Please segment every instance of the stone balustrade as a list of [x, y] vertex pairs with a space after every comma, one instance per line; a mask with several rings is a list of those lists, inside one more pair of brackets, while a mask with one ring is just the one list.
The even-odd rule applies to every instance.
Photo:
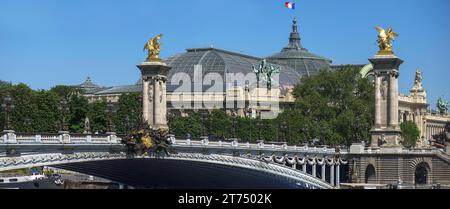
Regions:
[[[201, 140], [183, 139], [177, 139], [171, 138], [172, 145], [180, 147], [181, 146], [198, 147], [221, 148], [239, 149], [256, 150], [281, 151], [288, 152], [303, 152], [318, 153], [328, 155], [335, 155], [335, 148], [319, 147], [299, 146], [295, 145], [293, 146], [289, 146], [285, 144], [265, 144], [262, 142], [257, 143], [239, 142], [235, 140], [233, 141], [209, 141], [206, 139]], [[345, 154], [348, 152], [345, 150], [341, 150], [340, 153]]]
[[120, 144], [121, 138], [114, 135], [94, 135], [76, 134], [70, 135], [72, 134], [39, 134], [17, 133], [3, 133], [0, 138], [0, 144]]

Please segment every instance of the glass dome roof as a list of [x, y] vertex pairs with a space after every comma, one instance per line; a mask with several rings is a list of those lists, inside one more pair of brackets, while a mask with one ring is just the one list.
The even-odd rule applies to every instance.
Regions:
[[[196, 48], [194, 49], [187, 49], [186, 53], [179, 54], [169, 58], [165, 62], [172, 68], [169, 72], [168, 77], [170, 78], [177, 73], [185, 73], [189, 75], [192, 80], [194, 77], [194, 65], [202, 65], [202, 77], [209, 73], [218, 73], [222, 78], [226, 78], [226, 73], [242, 73], [245, 75], [249, 73], [253, 73], [253, 66], [259, 66], [261, 62], [262, 58], [259, 58], [215, 48]], [[289, 66], [282, 65], [271, 62], [268, 62], [276, 67], [280, 67], [279, 82], [281, 90], [287, 88], [285, 87], [293, 86], [300, 81], [301, 75]]]
[[308, 76], [316, 74], [321, 70], [330, 68], [331, 60], [317, 55], [309, 52], [307, 49], [302, 47], [301, 43], [301, 39], [299, 34], [297, 30], [297, 22], [295, 18], [294, 18], [292, 27], [292, 31], [289, 38], [289, 42], [287, 47], [283, 48], [281, 52], [271, 55], [267, 59], [276, 63], [284, 65], [288, 65], [301, 75], [306, 75]]

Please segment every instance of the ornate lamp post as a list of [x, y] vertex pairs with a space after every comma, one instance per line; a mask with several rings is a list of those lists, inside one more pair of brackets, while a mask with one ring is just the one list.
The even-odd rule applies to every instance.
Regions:
[[126, 134], [128, 135], [130, 132], [131, 128], [131, 124], [130, 117], [127, 115], [124, 122], [125, 131], [125, 135]]
[[280, 123], [279, 126], [280, 132], [283, 133], [283, 137], [280, 140], [280, 141], [285, 142], [286, 142], [286, 134], [287, 136], [286, 132], [288, 128], [288, 124], [284, 121]]
[[130, 121], [130, 131], [134, 130], [136, 127], [136, 123], [138, 123], [142, 117], [143, 116], [140, 116], [136, 117], [136, 114], [134, 109], [132, 109], [130, 115], [131, 116]]
[[24, 130], [27, 132], [32, 132], [29, 130], [32, 130], [32, 119], [28, 117], [27, 116], [24, 120], [23, 124], [24, 126]]
[[175, 116], [173, 112], [169, 110], [168, 110], [166, 114], [167, 122], [169, 125], [170, 123], [171, 122], [172, 122]]
[[322, 142], [320, 143], [325, 144], [325, 130], [326, 132], [325, 127], [321, 126], [320, 135], [321, 133], [321, 138], [319, 142]]
[[202, 129], [202, 135], [205, 136], [206, 136], [206, 120], [208, 116], [208, 113], [203, 111], [201, 113]]
[[237, 138], [236, 135], [236, 131], [237, 119], [237, 115], [236, 110], [234, 110], [231, 115], [232, 119], [232, 138]]
[[302, 130], [301, 130], [303, 134], [304, 141], [306, 141], [306, 144], [309, 140], [309, 138], [307, 136], [308, 128], [305, 124], [302, 128]]
[[264, 125], [262, 120], [260, 119], [259, 118], [256, 124], [256, 125], [258, 129], [258, 140], [261, 140], [261, 135], [262, 129]]
[[106, 111], [108, 115], [108, 121], [107, 134], [115, 134], [115, 127], [113, 121], [113, 113], [115, 112], [114, 109], [114, 103], [113, 105], [110, 101], [107, 105], [107, 109]]
[[[144, 114], [142, 110], [140, 116], [139, 114], [140, 120], [141, 121], [137, 123], [139, 124], [148, 122], [146, 120], [145, 122]], [[139, 104], [143, 104], [143, 96], [144, 95], [140, 94], [139, 99]], [[140, 125], [135, 125], [138, 126]]]
[[4, 110], [4, 132], [13, 132], [13, 128], [11, 124], [11, 120], [10, 115], [15, 106], [12, 103], [12, 99], [8, 94], [4, 99], [3, 104], [1, 105]]
[[[248, 106], [247, 106], [244, 111], [246, 116], [246, 118], [250, 120], [250, 125], [252, 125], [252, 119], [251, 121], [252, 115], [252, 108]], [[249, 131], [250, 137], [249, 135], [249, 140], [252, 141], [252, 131], [253, 127], [252, 129], [253, 126], [251, 126]]]
[[356, 117], [356, 121], [353, 126], [354, 128], [354, 138], [355, 142], [360, 142], [359, 132], [360, 130], [360, 117], [358, 114]]
[[66, 99], [62, 99], [58, 108], [58, 111], [59, 109], [61, 115], [60, 124], [60, 129], [59, 133], [68, 133], [68, 126], [66, 118], [69, 113], [70, 109], [69, 111], [68, 103]]

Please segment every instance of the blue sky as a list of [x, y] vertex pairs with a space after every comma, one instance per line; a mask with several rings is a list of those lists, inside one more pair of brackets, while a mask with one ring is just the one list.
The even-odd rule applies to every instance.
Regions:
[[142, 47], [149, 37], [164, 32], [162, 58], [183, 52], [187, 48], [212, 46], [263, 57], [277, 52], [286, 45], [291, 26], [292, 17], [297, 15], [303, 46], [315, 53], [332, 59], [334, 64], [361, 63], [368, 63], [367, 59], [373, 56], [377, 51], [375, 26], [387, 27], [392, 26], [400, 35], [394, 44], [395, 53], [406, 62], [401, 66], [400, 87], [401, 93], [407, 93], [413, 82], [415, 69], [419, 68], [423, 71], [424, 85], [428, 92], [429, 103], [433, 106], [439, 95], [450, 101], [450, 22], [450, 0], [380, 0], [372, 1], [350, 0], [295, 0], [297, 8], [294, 12], [284, 8], [283, 0], [135, 0], [131, 1], [111, 0], [74, 0], [70, 1], [50, 0], [0, 0], [0, 79], [16, 83], [23, 82], [35, 89], [47, 89], [58, 84], [78, 84], [84, 81], [87, 76], [91, 76], [95, 83], [105, 86], [124, 85], [133, 83], [139, 78], [139, 72], [135, 65], [146, 59]]

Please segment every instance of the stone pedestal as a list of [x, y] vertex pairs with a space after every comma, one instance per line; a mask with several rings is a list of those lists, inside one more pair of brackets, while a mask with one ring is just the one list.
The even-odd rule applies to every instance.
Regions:
[[374, 67], [375, 91], [375, 125], [371, 131], [372, 134], [371, 147], [401, 147], [401, 132], [398, 121], [398, 86], [399, 66], [404, 62], [394, 55], [376, 55], [375, 57], [369, 60]]
[[71, 138], [69, 134], [67, 133], [62, 134], [60, 135], [60, 139], [61, 143], [70, 144], [71, 142]]
[[156, 130], [159, 129], [168, 129], [167, 121], [166, 116], [167, 111], [166, 96], [166, 89], [167, 75], [170, 68], [166, 63], [162, 62], [143, 62], [142, 64], [137, 66], [141, 71], [142, 78], [143, 84], [143, 120], [147, 122], [149, 126]]
[[3, 130], [3, 132], [4, 134], [9, 133], [15, 133], [15, 131], [13, 130]]

